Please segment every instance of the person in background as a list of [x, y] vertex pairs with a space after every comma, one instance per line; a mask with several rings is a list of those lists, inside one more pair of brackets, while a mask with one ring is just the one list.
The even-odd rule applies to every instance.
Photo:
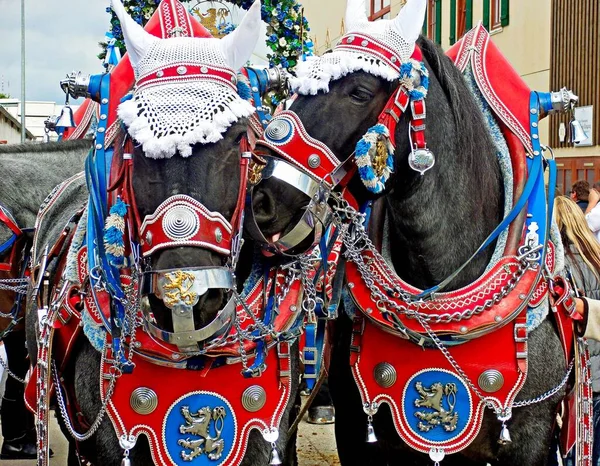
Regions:
[[587, 206], [585, 213], [587, 214], [590, 213], [593, 208], [597, 205], [600, 200], [600, 181], [598, 181], [593, 184], [591, 191], [590, 189], [588, 204], [588, 208]]
[[588, 182], [584, 180], [579, 180], [574, 183], [571, 190], [571, 199], [576, 202], [583, 212], [585, 212], [588, 206], [589, 202], [590, 186]]
[[[565, 266], [579, 292], [590, 299], [577, 300], [580, 307], [591, 302], [600, 304], [600, 293], [600, 245], [589, 229], [583, 212], [574, 201], [564, 196], [555, 198], [555, 216], [565, 250]], [[593, 465], [597, 466], [600, 458], [600, 342], [591, 340], [589, 344], [592, 374], [594, 417], [594, 432]], [[600, 318], [597, 326], [600, 334]], [[598, 313], [600, 317], [600, 308]]]

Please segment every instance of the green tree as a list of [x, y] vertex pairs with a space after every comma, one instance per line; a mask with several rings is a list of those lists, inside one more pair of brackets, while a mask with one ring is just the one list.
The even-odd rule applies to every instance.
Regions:
[[12, 97], [8, 94], [2, 93], [0, 91], [0, 99], [8, 99]]

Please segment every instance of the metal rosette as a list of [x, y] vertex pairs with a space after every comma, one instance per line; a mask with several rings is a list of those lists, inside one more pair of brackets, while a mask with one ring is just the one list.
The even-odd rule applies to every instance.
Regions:
[[250, 412], [254, 412], [258, 411], [263, 408], [266, 402], [266, 394], [265, 390], [261, 387], [257, 385], [249, 386], [243, 393], [241, 399], [243, 407]]
[[276, 145], [282, 145], [286, 143], [293, 137], [294, 131], [293, 126], [290, 121], [284, 118], [278, 118], [280, 119], [275, 119], [269, 124], [265, 130], [264, 137], [270, 142]]
[[397, 373], [395, 369], [391, 364], [386, 362], [383, 362], [376, 365], [374, 369], [374, 377], [377, 384], [384, 388], [389, 388], [394, 385], [397, 379]]
[[504, 377], [499, 371], [494, 369], [490, 369], [483, 372], [478, 379], [478, 384], [482, 390], [488, 393], [492, 393], [496, 392], [501, 389], [504, 384]]
[[152, 390], [145, 387], [141, 387], [134, 390], [131, 395], [130, 400], [130, 404], [133, 410], [139, 414], [146, 415], [150, 414], [157, 408], [158, 404], [158, 397], [156, 393]]
[[186, 241], [193, 237], [198, 233], [200, 226], [200, 221], [194, 210], [186, 206], [180, 205], [176, 205], [168, 210], [168, 211], [164, 216], [162, 222], [162, 227], [164, 232], [168, 238], [174, 241]]

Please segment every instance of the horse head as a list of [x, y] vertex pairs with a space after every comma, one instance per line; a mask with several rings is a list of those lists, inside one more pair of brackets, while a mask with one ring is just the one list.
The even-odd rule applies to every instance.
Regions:
[[[274, 167], [273, 156], [281, 158], [295, 170], [314, 175], [310, 169], [326, 169], [325, 157], [332, 160], [338, 179], [312, 178], [317, 184], [328, 183], [328, 188], [335, 189], [339, 184], [339, 178], [351, 170], [352, 156], [362, 136], [375, 125], [398, 88], [401, 66], [410, 60], [424, 20], [426, 5], [425, 0], [410, 0], [394, 19], [369, 22], [365, 12], [364, 0], [348, 0], [346, 16], [347, 32], [332, 52], [319, 57], [310, 57], [298, 67], [297, 77], [291, 80], [292, 87], [298, 94], [288, 110], [296, 115], [290, 117], [288, 127], [277, 118], [271, 123], [258, 147], [268, 162], [261, 182], [254, 190], [253, 207], [260, 212], [255, 214], [257, 229], [255, 236], [273, 250], [286, 253], [304, 251], [319, 239], [307, 226], [301, 235], [296, 226], [306, 218], [311, 194], [305, 189], [290, 188], [290, 178], [296, 179], [303, 176], [278, 176], [284, 169]], [[285, 157], [288, 147], [281, 144], [290, 133], [304, 133], [309, 146], [322, 145], [322, 154], [306, 154], [308, 158], [304, 167], [289, 159], [299, 157], [292, 151]], [[397, 126], [398, 142], [403, 140], [408, 132], [409, 119], [402, 116]], [[373, 196], [363, 188], [358, 180], [353, 179], [350, 183], [357, 196], [366, 199]], [[320, 217], [313, 212], [313, 221], [304, 222], [317, 226], [326, 220], [324, 214]], [[408, 154], [408, 141], [398, 151]], [[287, 236], [292, 237], [290, 241], [279, 241]], [[289, 150], [297, 149], [291, 143]]]
[[252, 6], [236, 31], [222, 39], [177, 37], [160, 39], [150, 35], [126, 13], [120, 0], [113, 0], [113, 8], [123, 24], [123, 32], [137, 81], [133, 97], [119, 106], [119, 114], [135, 147], [131, 156], [131, 182], [129, 203], [136, 219], [135, 238], [139, 243], [142, 257], [141, 278], [142, 307], [151, 333], [182, 348], [194, 348], [208, 339], [223, 335], [232, 324], [236, 303], [233, 295], [236, 289], [234, 270], [239, 255], [248, 158], [246, 148], [247, 118], [255, 109], [237, 94], [237, 70], [247, 62], [259, 38], [260, 1]]

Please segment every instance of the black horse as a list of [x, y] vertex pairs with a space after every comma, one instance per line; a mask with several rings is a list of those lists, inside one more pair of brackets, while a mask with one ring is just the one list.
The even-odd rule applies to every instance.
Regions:
[[[394, 155], [394, 174], [387, 183], [384, 202], [388, 217], [388, 236], [393, 240], [390, 247], [391, 263], [401, 278], [419, 288], [427, 289], [441, 282], [467, 260], [502, 219], [504, 202], [503, 186], [495, 148], [478, 107], [461, 74], [440, 48], [424, 37], [417, 42], [430, 75], [429, 93], [427, 97], [427, 144], [436, 156], [436, 165], [423, 176], [409, 168], [410, 143], [407, 137], [409, 120], [406, 114], [400, 119], [396, 131], [397, 146]], [[408, 448], [397, 435], [388, 408], [382, 408], [373, 420], [379, 442], [372, 444], [365, 443], [365, 413], [349, 366], [351, 329], [351, 320], [343, 312], [337, 322], [329, 380], [336, 411], [336, 437], [340, 458], [343, 465], [430, 465], [430, 458]], [[363, 72], [354, 72], [330, 83], [328, 93], [298, 97], [289, 108], [299, 115], [310, 135], [328, 145], [340, 160], [344, 160], [352, 153], [359, 138], [373, 125], [394, 88], [389, 82]], [[497, 443], [501, 425], [490, 411], [486, 411], [482, 429], [474, 442], [460, 453], [446, 458], [442, 464], [454, 465], [546, 465], [548, 460], [559, 393], [543, 402], [515, 410], [511, 422], [512, 444], [502, 446]], [[531, 399], [559, 385], [566, 371], [558, 336], [550, 321], [546, 320], [529, 335], [529, 375], [517, 399]], [[278, 212], [278, 220], [263, 231], [267, 238], [291, 229], [290, 223], [300, 215], [305, 204], [294, 203], [295, 190], [269, 178], [257, 188], [257, 198]], [[493, 252], [493, 246], [468, 265], [453, 281], [449, 289], [457, 289], [470, 283], [480, 276], [489, 262]], [[355, 178], [349, 188], [361, 203], [373, 198]]]
[[[177, 149], [161, 158], [151, 158], [141, 134], [132, 155], [133, 164], [130, 209], [136, 209], [140, 219], [150, 218], [165, 201], [178, 196], [203, 205], [205, 209], [229, 220], [237, 210], [241, 186], [240, 145], [248, 130], [247, 119], [241, 118], [233, 119], [230, 112], [219, 119], [223, 137], [214, 143], [204, 140], [178, 145]], [[99, 386], [101, 375], [101, 355], [86, 338], [79, 338], [65, 373], [69, 391], [77, 405], [83, 422], [77, 422], [76, 430], [82, 431], [94, 422], [102, 408]], [[162, 249], [148, 254], [138, 266], [150, 275], [154, 272], [207, 269], [229, 266], [229, 255], [207, 248], [187, 245]], [[193, 39], [197, 41], [210, 41], [209, 58], [223, 54], [229, 68], [238, 69], [248, 60], [258, 38], [260, 7], [257, 1], [238, 28], [217, 46], [215, 39]], [[71, 441], [69, 464], [78, 464], [77, 454], [96, 465], [119, 465], [123, 458], [123, 451], [110, 420], [106, 416], [91, 437], [77, 444]], [[78, 186], [71, 199], [55, 199], [54, 207], [46, 214], [49, 219], [37, 235], [35, 263], [39, 263], [46, 243], [58, 233], [80, 206], [82, 197]], [[292, 351], [290, 401], [281, 420], [277, 448], [287, 464], [295, 464], [295, 437], [287, 435], [298, 389], [298, 351]], [[125, 14], [119, 0], [112, 2], [125, 27], [125, 37], [134, 67], [142, 61], [157, 39], [149, 36]], [[193, 308], [194, 327], [199, 330], [210, 324], [230, 298], [222, 288], [214, 288], [202, 294]], [[253, 429], [241, 465], [268, 464], [272, 448], [257, 431]], [[149, 293], [148, 298], [155, 325], [169, 332], [176, 332], [172, 312], [156, 294]], [[28, 301], [28, 340], [32, 361], [36, 355], [37, 314], [32, 289]], [[152, 464], [153, 459], [145, 436], [141, 436], [128, 454], [133, 464]], [[224, 89], [208, 86], [207, 114], [211, 117], [221, 111], [239, 97], [231, 95], [213, 109], [211, 103], [223, 97]], [[252, 244], [248, 242], [236, 269], [238, 291], [247, 275], [252, 259]], [[190, 38], [178, 52], [191, 48], [202, 55], [201, 45], [192, 43]], [[150, 245], [151, 236], [133, 237], [135, 241], [145, 240]], [[59, 415], [59, 422], [66, 433], [66, 419]], [[50, 264], [50, 272], [55, 273], [58, 260]], [[202, 388], [202, 380], [196, 378], [194, 388]], [[188, 100], [201, 99], [197, 94], [188, 94]], [[189, 371], [191, 382], [197, 373]], [[208, 67], [214, 64], [210, 61], [201, 63]], [[186, 58], [197, 61], [197, 54]], [[140, 224], [132, 233], [140, 233]], [[213, 65], [225, 68], [219, 61]], [[183, 69], [177, 62], [179, 75]], [[216, 115], [213, 130], [218, 126]], [[168, 48], [167, 39], [161, 46]], [[135, 111], [132, 118], [140, 115]], [[198, 68], [202, 74], [204, 66]]]

